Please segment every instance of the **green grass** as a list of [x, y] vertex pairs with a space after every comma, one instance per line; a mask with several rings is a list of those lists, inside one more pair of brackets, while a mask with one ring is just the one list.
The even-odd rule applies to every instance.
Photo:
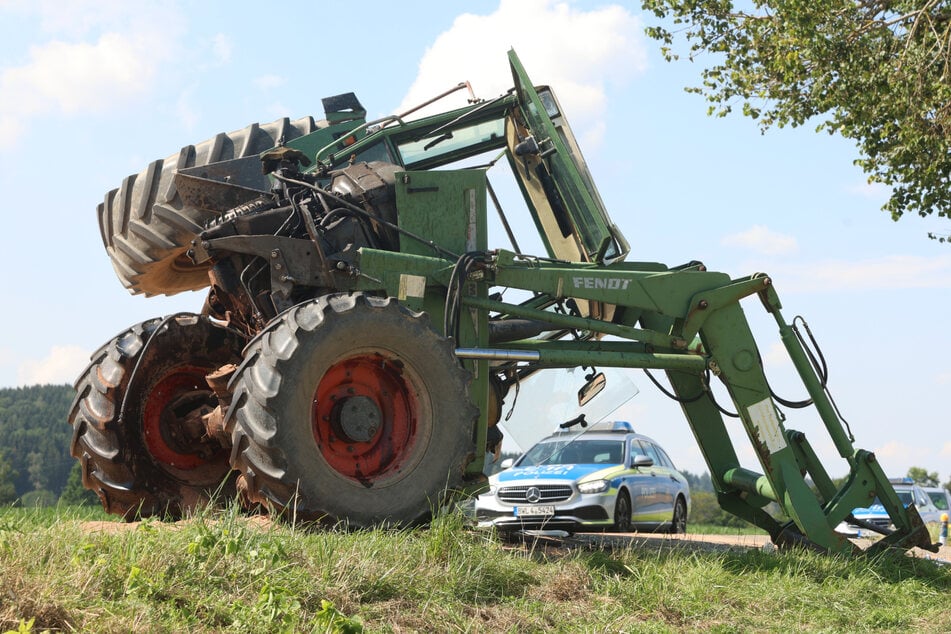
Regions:
[[331, 530], [311, 531], [286, 525], [255, 522], [233, 509], [175, 524], [146, 521], [127, 531], [90, 531], [88, 521], [102, 519], [94, 510], [0, 510], [0, 631], [33, 630], [108, 632], [352, 632], [467, 632], [614, 632], [945, 631], [951, 571], [930, 561], [897, 556], [848, 559], [811, 553], [747, 551], [703, 552], [663, 541], [661, 548], [547, 548], [539, 543], [505, 544], [489, 533], [469, 530], [460, 515], [441, 516], [426, 530], [344, 532]]

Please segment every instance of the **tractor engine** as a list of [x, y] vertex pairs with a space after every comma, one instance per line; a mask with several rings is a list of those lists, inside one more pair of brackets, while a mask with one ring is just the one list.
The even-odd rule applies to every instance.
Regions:
[[[272, 193], [233, 208], [214, 220], [194, 241], [194, 245], [216, 245], [209, 274], [211, 283], [205, 313], [252, 337], [279, 312], [306, 300], [338, 290], [334, 280], [337, 275], [353, 274], [355, 254], [362, 247], [398, 251], [397, 212], [393, 185], [398, 166], [384, 162], [356, 163], [320, 176], [299, 173], [294, 162], [285, 160], [275, 173], [280, 185]], [[290, 270], [308, 270], [307, 276], [294, 276]], [[327, 183], [323, 193], [314, 190], [322, 181]]]

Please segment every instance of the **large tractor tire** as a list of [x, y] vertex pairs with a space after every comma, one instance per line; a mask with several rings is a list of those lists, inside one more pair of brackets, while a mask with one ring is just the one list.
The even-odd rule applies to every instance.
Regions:
[[244, 338], [199, 316], [182, 314], [163, 319], [150, 319], [123, 332], [93, 354], [91, 362], [75, 384], [77, 393], [68, 416], [73, 429], [71, 454], [81, 461], [83, 485], [98, 495], [106, 511], [129, 520], [147, 516], [180, 517], [206, 504], [217, 495], [221, 500], [235, 496], [234, 478], [229, 463], [230, 448], [205, 434], [200, 416], [217, 406], [216, 398], [204, 377], [225, 364], [240, 364]]
[[279, 144], [313, 132], [319, 127], [311, 116], [292, 121], [286, 118], [264, 125], [257, 124], [229, 133], [222, 133], [202, 143], [183, 147], [179, 153], [154, 161], [143, 171], [125, 178], [120, 187], [109, 192], [97, 209], [102, 240], [120, 281], [132, 294], [171, 295], [208, 286], [207, 264], [195, 265], [185, 254], [192, 240], [202, 229], [202, 225], [217, 214], [183, 204], [173, 179], [178, 170], [259, 154]]
[[473, 430], [478, 411], [468, 397], [469, 375], [456, 360], [451, 342], [434, 331], [426, 315], [410, 311], [394, 300], [356, 294], [335, 294], [301, 304], [283, 313], [249, 345], [244, 363], [235, 376], [233, 401], [227, 424], [233, 426], [232, 466], [240, 472], [238, 488], [250, 501], [270, 507], [291, 520], [317, 521], [357, 528], [372, 526], [408, 526], [425, 522], [449, 490], [458, 486], [473, 450]]

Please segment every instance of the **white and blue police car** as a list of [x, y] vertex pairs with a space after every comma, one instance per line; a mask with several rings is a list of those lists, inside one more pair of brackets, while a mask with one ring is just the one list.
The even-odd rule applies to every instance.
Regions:
[[[910, 478], [889, 478], [902, 504], [906, 507], [914, 504], [925, 525], [937, 525], [941, 520], [941, 512], [926, 492]], [[875, 529], [871, 527], [886, 531], [894, 529], [891, 518], [880, 500], [876, 497], [868, 507], [853, 508], [852, 516], [867, 526], [849, 525], [850, 529], [861, 535], [861, 528]]]
[[665, 451], [652, 439], [636, 433], [630, 423], [624, 421], [599, 422], [580, 431], [572, 430], [558, 432], [538, 442], [505, 469], [489, 477], [489, 490], [476, 498], [475, 513], [479, 527], [491, 527], [507, 532], [526, 530], [555, 530], [573, 532], [604, 530], [623, 532], [666, 529], [671, 532], [685, 532], [690, 506], [690, 494], [687, 480], [675, 467]]

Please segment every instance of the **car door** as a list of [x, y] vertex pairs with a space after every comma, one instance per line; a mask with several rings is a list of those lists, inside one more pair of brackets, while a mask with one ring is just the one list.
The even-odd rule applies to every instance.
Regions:
[[664, 520], [669, 520], [672, 516], [674, 504], [683, 487], [682, 477], [679, 473], [667, 454], [661, 447], [649, 441], [644, 440], [643, 443], [650, 446], [659, 459], [654, 465], [657, 470], [656, 473], [664, 481], [665, 495], [665, 506], [670, 509]]
[[916, 486], [913, 489], [915, 505], [922, 519], [925, 523], [936, 523], [940, 522], [940, 511], [934, 504], [929, 496], [921, 489]]
[[653, 446], [648, 442], [635, 438], [631, 442], [631, 465], [638, 455], [647, 456], [655, 463], [648, 467], [633, 467], [636, 477], [632, 489], [632, 521], [643, 526], [651, 526], [669, 520], [672, 513], [672, 503], [669, 487], [662, 466], [658, 466], [660, 459]]

